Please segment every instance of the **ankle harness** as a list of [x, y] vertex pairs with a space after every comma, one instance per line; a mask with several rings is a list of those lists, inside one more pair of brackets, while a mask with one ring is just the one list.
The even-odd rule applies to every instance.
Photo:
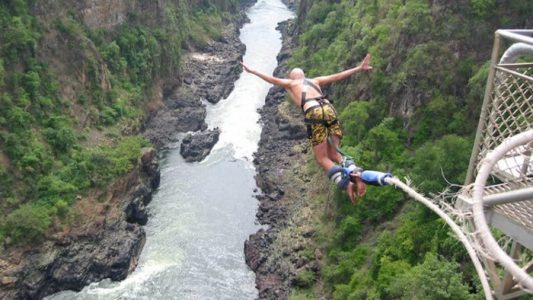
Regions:
[[362, 168], [357, 166], [351, 158], [344, 156], [343, 155], [342, 166], [349, 171], [349, 175], [351, 173], [353, 173], [357, 175], [361, 175], [364, 171]]
[[327, 172], [327, 175], [330, 180], [336, 184], [339, 189], [344, 190], [348, 187], [350, 180], [349, 170], [345, 168], [335, 165]]

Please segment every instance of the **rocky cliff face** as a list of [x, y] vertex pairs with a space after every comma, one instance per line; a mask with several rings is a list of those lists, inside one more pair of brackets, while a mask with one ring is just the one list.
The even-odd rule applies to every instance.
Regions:
[[0, 299], [39, 299], [54, 292], [67, 289], [78, 290], [89, 283], [108, 278], [115, 280], [124, 279], [136, 266], [137, 260], [145, 241], [145, 233], [141, 226], [146, 223], [146, 206], [151, 199], [151, 194], [159, 184], [159, 173], [156, 149], [145, 149], [137, 168], [126, 177], [116, 181], [107, 191], [97, 193], [83, 199], [78, 199], [78, 206], [87, 215], [76, 218], [74, 225], [66, 231], [54, 235], [41, 245], [32, 249], [14, 250], [0, 257]]
[[35, 14], [40, 17], [46, 20], [53, 20], [60, 16], [71, 14], [77, 17], [86, 26], [90, 29], [102, 29], [109, 30], [127, 22], [129, 17], [135, 16], [141, 19], [144, 24], [155, 25], [164, 15], [164, 7], [173, 0], [144, 1], [138, 0], [112, 0], [108, 1], [104, 0], [85, 0], [72, 2], [70, 1], [52, 1], [46, 0], [37, 2], [35, 8]]
[[160, 1], [140, 1], [118, 0], [109, 1], [101, 0], [87, 0], [81, 2], [82, 6], [80, 10], [82, 17], [83, 23], [92, 29], [111, 29], [116, 26], [124, 23], [129, 15], [133, 13], [146, 16], [156, 17], [161, 15], [163, 6], [158, 5]]

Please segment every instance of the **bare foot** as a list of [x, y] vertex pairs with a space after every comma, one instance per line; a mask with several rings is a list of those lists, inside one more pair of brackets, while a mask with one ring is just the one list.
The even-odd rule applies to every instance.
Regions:
[[357, 193], [358, 192], [354, 191], [355, 184], [350, 181], [346, 189], [347, 194], [350, 199], [352, 204], [355, 205], [356, 203], [357, 195], [356, 195]]
[[357, 188], [357, 192], [356, 193], [357, 197], [363, 197], [366, 193], [366, 185], [362, 180], [359, 175], [351, 174], [352, 179], [354, 180]]

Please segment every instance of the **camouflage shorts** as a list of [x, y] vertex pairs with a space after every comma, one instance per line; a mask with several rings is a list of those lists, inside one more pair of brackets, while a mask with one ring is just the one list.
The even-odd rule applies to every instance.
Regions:
[[309, 120], [318, 121], [325, 121], [325, 123], [331, 123], [331, 125], [327, 126], [324, 124], [307, 124], [308, 132], [308, 136], [313, 146], [318, 145], [326, 141], [328, 135], [333, 135], [338, 136], [340, 140], [343, 136], [342, 131], [340, 124], [337, 120], [337, 115], [335, 110], [331, 104], [323, 104], [322, 106], [318, 106], [308, 109], [305, 113], [305, 119]]

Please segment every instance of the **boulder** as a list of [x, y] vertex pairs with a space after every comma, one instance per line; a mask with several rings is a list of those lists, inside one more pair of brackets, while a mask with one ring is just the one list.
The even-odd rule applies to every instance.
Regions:
[[182, 141], [180, 149], [180, 153], [187, 162], [198, 162], [204, 159], [210, 152], [213, 147], [218, 141], [220, 133], [220, 128], [216, 128], [212, 130], [207, 130], [197, 133], [192, 134], [188, 134]]

